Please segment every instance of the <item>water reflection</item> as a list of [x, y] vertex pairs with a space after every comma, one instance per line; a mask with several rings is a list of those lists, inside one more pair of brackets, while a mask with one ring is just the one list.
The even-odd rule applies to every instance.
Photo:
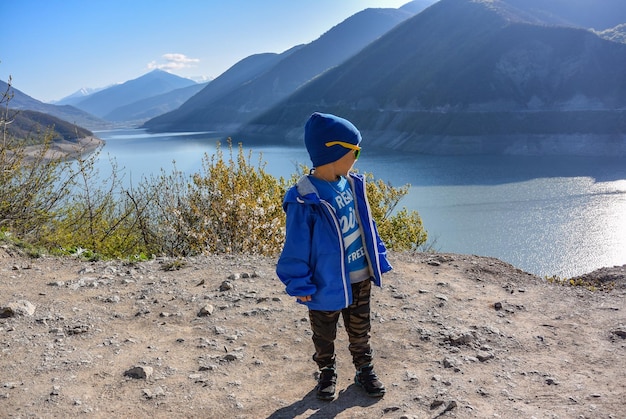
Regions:
[[[540, 275], [558, 275], [567, 277], [588, 272], [599, 267], [626, 264], [626, 158], [497, 156], [438, 156], [410, 155], [369, 150], [365, 147], [356, 167], [396, 186], [408, 183], [413, 187], [400, 205], [419, 211], [431, 239], [436, 238], [436, 249], [447, 252], [466, 253], [497, 257], [527, 271]], [[135, 183], [140, 177], [171, 170], [175, 160], [177, 169], [189, 174], [200, 171], [203, 153], [214, 154], [220, 137], [211, 133], [147, 134], [141, 130], [99, 132], [99, 136], [107, 141], [100, 160], [100, 170], [106, 173], [108, 165], [106, 155], [113, 157]], [[267, 173], [288, 178], [297, 171], [300, 164], [311, 165], [304, 147], [253, 147], [251, 162], [256, 165], [261, 154]], [[228, 152], [222, 140], [222, 151]]]

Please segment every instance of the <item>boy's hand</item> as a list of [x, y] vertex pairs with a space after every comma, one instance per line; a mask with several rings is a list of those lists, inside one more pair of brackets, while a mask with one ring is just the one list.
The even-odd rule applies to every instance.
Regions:
[[300, 296], [296, 297], [297, 299], [298, 300], [302, 302], [306, 302], [311, 301], [311, 296]]

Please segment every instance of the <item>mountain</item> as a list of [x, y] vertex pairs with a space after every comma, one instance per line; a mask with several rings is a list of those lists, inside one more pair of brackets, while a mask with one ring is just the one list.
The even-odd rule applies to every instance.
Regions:
[[[106, 129], [110, 124], [105, 121], [75, 107], [67, 105], [62, 106], [44, 103], [35, 99], [12, 86], [10, 90], [13, 96], [8, 103], [9, 110], [29, 110], [44, 113], [79, 126], [86, 127], [90, 129]], [[7, 92], [9, 88], [7, 83], [0, 80], [0, 92]]]
[[140, 100], [169, 92], [178, 89], [195, 85], [196, 83], [191, 80], [177, 76], [161, 70], [155, 70], [135, 79], [102, 90], [89, 96], [75, 104], [76, 107], [101, 118], [105, 118], [107, 114], [111, 113], [117, 108], [131, 104]]
[[414, 0], [400, 7], [399, 9], [411, 13], [412, 16], [419, 13], [428, 7], [429, 7], [439, 0]]
[[106, 88], [82, 88], [75, 92], [57, 101], [51, 102], [52, 104], [59, 105], [74, 105], [84, 99], [90, 95], [102, 90]]
[[104, 116], [104, 119], [111, 121], [139, 121], [143, 122], [149, 119], [176, 109], [205, 87], [209, 83], [198, 83], [193, 85], [177, 89], [158, 95], [146, 98], [121, 107], [116, 108]]
[[248, 140], [301, 141], [302, 125], [312, 111], [325, 111], [339, 114], [351, 120], [365, 133], [370, 145], [410, 151], [431, 152], [533, 152], [534, 147], [542, 148], [541, 138], [552, 137], [554, 152], [568, 147], [570, 138], [579, 136], [580, 153], [589, 153], [599, 135], [625, 155], [626, 111], [626, 45], [602, 39], [590, 30], [560, 26], [552, 26], [530, 7], [523, 9], [517, 0], [441, 0], [426, 10], [396, 27], [345, 62], [314, 79], [278, 105], [249, 123], [238, 135]]
[[605, 30], [626, 22], [624, 18], [626, 15], [626, 3], [622, 0], [507, 0], [508, 3], [522, 11], [526, 11], [530, 14], [535, 16], [542, 21], [549, 24], [571, 26], [586, 28], [592, 28], [598, 30]]
[[[144, 126], [151, 130], [166, 130], [173, 131], [231, 129], [253, 118], [288, 96], [304, 84], [330, 68], [336, 66], [399, 23], [412, 16], [411, 12], [398, 9], [367, 9], [354, 15], [332, 28], [313, 42], [281, 56], [279, 61], [257, 73], [250, 73], [251, 77], [230, 89], [224, 89], [218, 94], [201, 92], [174, 112], [166, 114], [147, 122]], [[210, 84], [219, 82], [220, 77]], [[214, 88], [210, 85], [204, 90]]]
[[206, 103], [210, 103], [224, 96], [238, 87], [254, 80], [258, 75], [262, 74], [286, 56], [287, 56], [302, 46], [297, 46], [281, 54], [270, 53], [256, 54], [243, 59], [234, 65], [211, 82], [199, 92], [188, 100], [177, 109], [154, 118], [145, 123], [144, 127], [152, 131], [163, 131], [174, 130], [174, 125], [178, 120], [184, 126], [182, 130], [193, 130], [191, 122], [184, 123], [198, 108], [202, 108]]
[[51, 141], [58, 141], [62, 140], [75, 143], [81, 138], [91, 137], [94, 134], [90, 131], [50, 115], [39, 112], [27, 110], [23, 110], [14, 115], [11, 123], [7, 125], [8, 133], [10, 136], [24, 140], [28, 143], [38, 142], [42, 139], [40, 134], [46, 133]]
[[597, 32], [598, 35], [605, 39], [610, 40], [616, 42], [626, 43], [626, 22], [625, 24], [621, 24], [603, 31]]

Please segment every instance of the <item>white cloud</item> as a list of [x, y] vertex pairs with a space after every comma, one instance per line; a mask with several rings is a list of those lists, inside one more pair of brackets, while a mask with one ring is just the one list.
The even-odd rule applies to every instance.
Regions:
[[190, 58], [183, 54], [175, 53], [167, 53], [162, 56], [162, 60], [158, 61], [153, 61], [147, 64], [149, 69], [159, 69], [167, 71], [178, 70], [185, 68], [193, 67], [201, 60], [194, 58]]

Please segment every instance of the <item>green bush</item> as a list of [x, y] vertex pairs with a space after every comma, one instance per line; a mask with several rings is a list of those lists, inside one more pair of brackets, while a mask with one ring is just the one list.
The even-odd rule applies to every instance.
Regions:
[[368, 174], [369, 181], [366, 185], [368, 200], [381, 237], [388, 249], [397, 251], [416, 250], [426, 242], [428, 237], [418, 212], [414, 210], [410, 211], [404, 207], [395, 213], [396, 207], [409, 190], [409, 185], [405, 185], [399, 188], [394, 187], [380, 180], [373, 180], [373, 176]]
[[106, 257], [121, 257], [136, 256], [145, 252], [146, 246], [140, 236], [140, 230], [137, 226], [137, 209], [130, 198], [129, 193], [122, 188], [118, 170], [115, 162], [111, 162], [112, 172], [109, 177], [102, 179], [93, 164], [98, 157], [100, 149], [86, 158], [79, 157], [70, 169], [74, 173], [70, 196], [64, 202], [62, 209], [47, 225], [48, 231], [41, 239], [46, 245], [73, 253], [72, 249], [82, 249], [89, 259], [96, 259], [101, 256]]
[[[8, 109], [9, 93], [5, 93], [0, 100], [0, 104], [6, 104], [6, 110], [0, 117], [2, 133], [0, 150], [0, 237], [16, 237], [36, 248], [43, 247], [50, 251], [93, 259], [114, 257], [141, 260], [154, 255], [184, 256], [205, 253], [242, 253], [275, 255], [280, 252], [284, 239], [285, 215], [282, 209], [282, 200], [287, 189], [301, 174], [295, 173], [289, 181], [269, 175], [260, 154], [257, 166], [251, 163], [252, 152], [245, 154], [240, 143], [236, 153], [229, 138], [227, 157], [223, 152], [219, 143], [215, 155], [204, 154], [200, 172], [187, 176], [175, 168], [169, 173], [162, 169], [160, 175], [141, 179], [137, 186], [122, 187], [120, 172], [113, 160], [111, 175], [102, 179], [94, 166], [101, 149], [86, 156], [79, 153], [73, 162], [48, 153], [53, 142], [45, 133], [28, 142], [42, 144], [33, 152], [27, 153], [26, 141], [8, 136], [6, 126], [12, 122]], [[409, 190], [408, 184], [398, 189], [366, 174], [368, 198], [382, 238], [390, 250], [416, 250], [428, 239], [419, 214], [406, 208], [396, 211], [397, 205]], [[304, 166], [300, 166], [303, 173], [309, 170]]]
[[4, 135], [3, 140], [0, 144], [0, 229], [7, 229], [23, 239], [36, 241], [42, 235], [44, 226], [51, 222], [61, 210], [62, 203], [67, 197], [69, 193], [69, 184], [73, 181], [72, 175], [67, 172], [67, 162], [60, 159], [49, 156], [51, 142], [49, 137], [44, 132], [40, 147], [34, 151], [30, 151], [24, 146], [24, 142]]
[[282, 198], [286, 190], [286, 183], [282, 178], [278, 179], [265, 172], [265, 166], [260, 157], [258, 167], [251, 164], [251, 151], [246, 158], [240, 143], [237, 155], [233, 155], [232, 145], [229, 140], [229, 160], [225, 161], [222, 151], [219, 147], [214, 155], [204, 157], [201, 173], [193, 175], [189, 196], [189, 204], [186, 214], [186, 218], [194, 221], [188, 227], [197, 250], [212, 252], [270, 254], [276, 254], [282, 247], [285, 221], [282, 206]]

